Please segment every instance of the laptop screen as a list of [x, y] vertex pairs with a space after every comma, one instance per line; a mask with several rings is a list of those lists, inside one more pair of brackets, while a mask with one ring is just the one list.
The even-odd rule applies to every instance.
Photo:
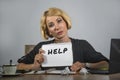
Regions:
[[120, 39], [111, 39], [110, 53], [110, 60], [109, 69], [109, 73], [120, 73]]

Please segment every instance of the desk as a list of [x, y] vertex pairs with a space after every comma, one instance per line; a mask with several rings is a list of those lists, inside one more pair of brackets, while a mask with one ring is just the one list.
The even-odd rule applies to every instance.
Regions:
[[39, 74], [32, 75], [34, 74], [31, 75], [30, 73], [29, 75], [27, 74], [16, 76], [12, 77], [14, 76], [10, 77], [0, 77], [0, 80], [120, 80], [120, 73], [116, 73], [118, 74], [103, 75], [99, 74], [89, 74], [85, 76], [81, 74], [71, 75], [65, 75], [67, 76], [59, 75], [52, 75], [48, 74], [50, 75], [41, 74], [37, 75]]

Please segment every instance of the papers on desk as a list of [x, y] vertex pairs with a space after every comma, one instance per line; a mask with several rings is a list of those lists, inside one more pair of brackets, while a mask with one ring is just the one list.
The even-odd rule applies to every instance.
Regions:
[[[49, 74], [62, 74], [60, 75], [69, 74], [76, 74], [76, 72], [70, 71], [67, 66], [64, 70], [57, 70], [53, 68], [47, 70], [33, 71], [26, 73], [27, 74], [46, 74], [44, 73]], [[79, 73], [82, 74], [86, 75], [88, 73], [87, 70], [88, 69], [82, 68]]]
[[54, 70], [56, 71], [51, 71], [47, 73], [50, 74], [75, 74], [77, 72], [71, 72], [73, 71], [68, 72], [64, 72], [64, 70]]
[[[66, 74], [64, 73], [63, 72], [63, 70], [55, 70], [53, 71], [47, 71], [49, 72], [43, 71], [36, 71], [38, 72], [34, 71], [32, 71], [24, 74], [46, 74], [44, 73], [49, 74]], [[75, 74], [75, 72], [68, 72], [67, 74]]]
[[71, 66], [73, 63], [73, 59], [72, 46], [71, 42], [67, 42], [69, 43], [61, 43], [51, 44], [43, 45], [42, 48], [45, 52], [46, 53], [42, 55], [44, 55], [44, 62], [42, 63], [42, 67], [47, 67], [62, 66]]
[[33, 71], [25, 73], [26, 74], [44, 74], [46, 72], [44, 71]]
[[60, 70], [56, 70], [55, 68], [51, 68], [47, 70], [34, 71], [32, 71], [28, 73], [25, 74], [44, 74], [42, 73], [51, 74], [75, 74], [75, 72], [70, 71], [68, 67], [64, 68], [66, 69]]

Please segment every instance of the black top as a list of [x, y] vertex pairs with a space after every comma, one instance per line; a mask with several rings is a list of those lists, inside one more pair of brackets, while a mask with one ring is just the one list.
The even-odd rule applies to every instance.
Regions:
[[[95, 50], [86, 40], [81, 40], [70, 38], [71, 39], [73, 54], [73, 63], [77, 61], [87, 63], [93, 63], [105, 60], [106, 61], [107, 61], [109, 60], [100, 53], [96, 51]], [[18, 60], [18, 63], [32, 64], [34, 62], [34, 58], [37, 53], [39, 53], [39, 49], [43, 46], [41, 45], [47, 44], [54, 43], [54, 40], [49, 40], [51, 41], [47, 41], [38, 43], [30, 53], [22, 57]]]

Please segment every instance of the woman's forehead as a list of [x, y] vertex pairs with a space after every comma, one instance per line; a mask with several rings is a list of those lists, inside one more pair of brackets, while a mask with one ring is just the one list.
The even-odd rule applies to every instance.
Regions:
[[59, 18], [63, 18], [60, 16], [47, 16], [46, 19], [47, 22], [58, 19]]

